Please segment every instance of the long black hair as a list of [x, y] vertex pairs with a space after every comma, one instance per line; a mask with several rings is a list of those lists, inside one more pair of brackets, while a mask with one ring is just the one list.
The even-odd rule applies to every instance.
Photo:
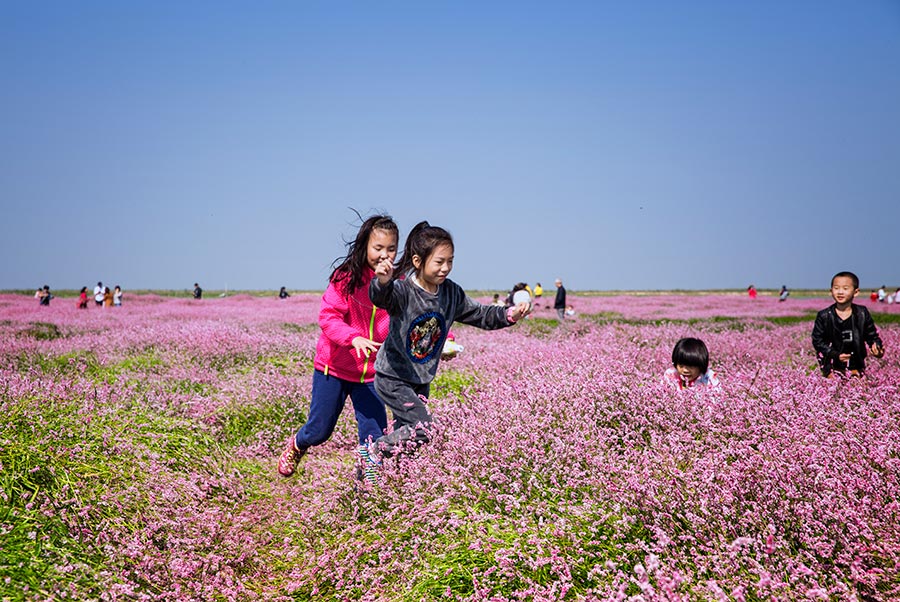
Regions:
[[354, 240], [346, 243], [347, 251], [346, 255], [335, 260], [332, 265], [338, 264], [332, 271], [329, 281], [334, 284], [345, 282], [344, 288], [347, 296], [351, 295], [362, 286], [364, 271], [368, 264], [367, 255], [369, 238], [373, 230], [383, 230], [398, 237], [398, 229], [396, 224], [389, 215], [373, 215], [363, 221]]
[[448, 244], [454, 249], [452, 236], [443, 228], [432, 226], [426, 221], [422, 221], [414, 226], [407, 237], [402, 256], [395, 270], [395, 277], [401, 276], [414, 268], [412, 257], [418, 255], [423, 263], [427, 260], [437, 247], [443, 244]]

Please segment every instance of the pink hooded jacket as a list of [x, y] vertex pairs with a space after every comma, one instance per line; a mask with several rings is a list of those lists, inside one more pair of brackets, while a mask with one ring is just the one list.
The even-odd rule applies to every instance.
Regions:
[[367, 357], [361, 353], [359, 358], [351, 343], [355, 337], [362, 336], [379, 343], [383, 342], [388, 334], [390, 318], [386, 311], [375, 307], [369, 299], [369, 284], [375, 272], [367, 266], [363, 278], [363, 283], [349, 298], [345, 293], [346, 280], [336, 284], [330, 283], [323, 295], [319, 316], [319, 323], [322, 331], [317, 343], [314, 367], [324, 373], [347, 381], [364, 383], [373, 381], [375, 374], [374, 366], [376, 353], [372, 353]]

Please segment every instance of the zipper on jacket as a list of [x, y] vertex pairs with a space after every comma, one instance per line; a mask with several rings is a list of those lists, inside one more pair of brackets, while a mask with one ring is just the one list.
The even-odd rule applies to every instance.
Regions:
[[[373, 305], [372, 309], [372, 313], [370, 318], [369, 333], [369, 339], [374, 341], [374, 324], [377, 308]], [[368, 354], [365, 359], [361, 376], [360, 383], [364, 383], [369, 359]]]

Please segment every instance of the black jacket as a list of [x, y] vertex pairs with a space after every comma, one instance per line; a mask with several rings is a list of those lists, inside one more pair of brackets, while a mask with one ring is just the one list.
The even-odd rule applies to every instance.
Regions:
[[867, 347], [875, 343], [881, 348], [882, 342], [878, 334], [873, 320], [868, 310], [862, 306], [851, 304], [851, 326], [854, 339], [848, 344], [843, 343], [841, 330], [836, 312], [836, 303], [818, 312], [812, 333], [812, 340], [823, 374], [828, 375], [833, 369], [843, 371], [847, 366], [837, 358], [841, 353], [851, 353], [852, 357], [848, 368], [862, 371], [866, 368], [864, 360], [867, 355]]
[[566, 305], [566, 290], [562, 285], [557, 288], [554, 304], [554, 309], [565, 309]]

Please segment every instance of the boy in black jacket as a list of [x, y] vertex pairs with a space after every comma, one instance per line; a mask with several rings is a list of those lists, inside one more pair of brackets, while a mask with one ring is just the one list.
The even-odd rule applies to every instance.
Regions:
[[859, 291], [859, 278], [851, 272], [840, 272], [831, 279], [831, 295], [835, 303], [817, 314], [812, 334], [812, 341], [824, 376], [831, 377], [834, 371], [845, 373], [848, 369], [851, 375], [861, 375], [865, 369], [865, 360], [868, 345], [874, 357], [881, 358], [884, 352], [883, 345], [869, 311], [864, 307], [851, 303]]

